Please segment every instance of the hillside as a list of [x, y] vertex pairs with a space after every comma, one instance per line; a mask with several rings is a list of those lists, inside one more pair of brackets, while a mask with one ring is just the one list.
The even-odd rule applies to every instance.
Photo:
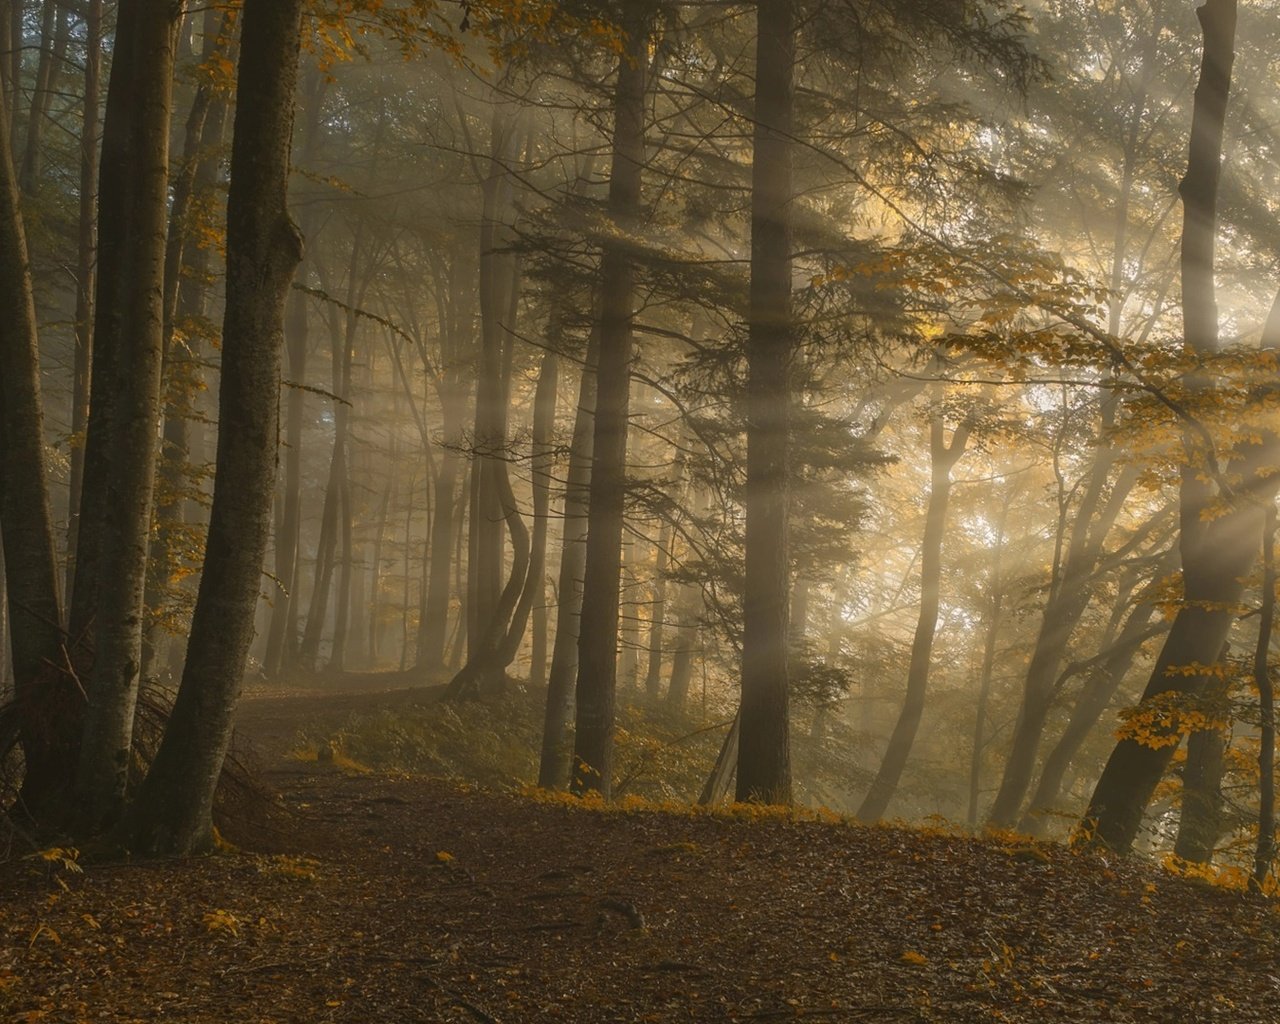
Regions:
[[267, 774], [288, 811], [277, 854], [230, 852], [190, 862], [88, 864], [80, 874], [56, 860], [11, 856], [0, 868], [0, 1019], [7, 1021], [355, 1022], [748, 1021], [1274, 1021], [1280, 1018], [1275, 911], [1257, 902], [1166, 876], [1147, 865], [1081, 857], [1060, 848], [766, 814], [590, 809], [419, 777], [394, 777], [324, 765], [281, 762]]

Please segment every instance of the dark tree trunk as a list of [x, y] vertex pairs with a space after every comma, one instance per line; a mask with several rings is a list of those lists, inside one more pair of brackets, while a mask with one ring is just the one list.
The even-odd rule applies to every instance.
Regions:
[[564, 494], [561, 554], [557, 586], [558, 604], [547, 691], [538, 785], [550, 789], [566, 785], [570, 776], [570, 759], [566, 733], [574, 702], [588, 519], [588, 498], [594, 430], [599, 333], [598, 328], [590, 333], [580, 383]]
[[[1217, 685], [1206, 689], [1200, 699], [1201, 706], [1211, 719], [1223, 723], [1217, 727], [1192, 732], [1187, 738], [1187, 756], [1183, 771], [1181, 809], [1174, 851], [1177, 857], [1193, 863], [1206, 864], [1211, 862], [1218, 843], [1225, 829], [1222, 783], [1226, 769], [1225, 757], [1227, 742], [1225, 721], [1230, 712], [1227, 691], [1219, 680]], [[1220, 660], [1225, 660], [1227, 652], [1224, 648]]]
[[616, 689], [631, 695], [636, 689], [638, 680], [640, 632], [638, 603], [635, 596], [637, 591], [636, 552], [636, 538], [628, 532], [624, 536], [621, 549], [619, 587], [619, 621]]
[[930, 421], [931, 483], [921, 555], [921, 606], [912, 646], [904, 704], [892, 734], [881, 766], [857, 813], [862, 821], [877, 821], [884, 815], [901, 779], [923, 714], [941, 594], [941, 556], [951, 484], [950, 473], [965, 449], [972, 426], [972, 420], [966, 420], [956, 427], [949, 444], [945, 441], [942, 412], [936, 411]]
[[43, 423], [37, 326], [26, 241], [6, 121], [0, 118], [0, 306], [6, 311], [0, 318], [0, 541], [7, 557], [4, 572], [15, 694], [21, 708], [21, 737], [26, 763], [22, 800], [33, 816], [65, 798], [74, 764], [80, 708], [51, 666], [60, 666], [63, 639], [47, 471], [43, 447]]
[[[1143, 696], [1144, 704], [1167, 692], [1199, 695], [1212, 685], [1214, 674], [1170, 677], [1170, 668], [1214, 664], [1234, 621], [1231, 611], [1243, 594], [1241, 579], [1254, 567], [1262, 517], [1257, 498], [1273, 492], [1271, 482], [1259, 482], [1256, 473], [1243, 472], [1240, 478], [1249, 481], [1230, 514], [1210, 521], [1202, 516], [1216, 496], [1214, 482], [1205, 479], [1208, 461], [1216, 458], [1189, 427], [1184, 438], [1189, 452], [1180, 485], [1180, 535], [1185, 601], [1176, 617]], [[1188, 171], [1180, 186], [1184, 209], [1181, 261], [1185, 348], [1195, 358], [1207, 357], [1219, 349], [1214, 267], [1218, 183], [1221, 171], [1223, 129], [1233, 66], [1237, 6], [1235, 0], [1209, 0], [1196, 11], [1205, 37], [1202, 64], [1194, 99]], [[1137, 836], [1148, 803], [1177, 745], [1153, 748], [1126, 737], [1115, 748], [1097, 784], [1085, 817], [1085, 831], [1093, 843], [1127, 853]], [[1188, 385], [1193, 392], [1206, 390], [1209, 384], [1199, 375], [1190, 375]]]
[[598, 792], [606, 798], [610, 795], [616, 686], [619, 603], [632, 340], [634, 267], [624, 239], [637, 229], [641, 213], [643, 168], [645, 160], [645, 105], [649, 34], [647, 11], [633, 10], [625, 25], [628, 37], [625, 51], [619, 59], [614, 98], [614, 121], [608, 213], [617, 236], [604, 242], [600, 270], [600, 336], [588, 501], [588, 523], [579, 627], [575, 730], [571, 788], [574, 793]]
[[84, 464], [85, 432], [87, 428], [94, 313], [93, 305], [97, 251], [98, 133], [99, 129], [102, 19], [102, 0], [88, 0], [85, 17], [86, 51], [80, 145], [80, 182], [78, 222], [75, 333], [71, 411], [70, 467], [65, 595], [64, 601], [70, 603], [75, 569]]
[[[72, 623], [93, 627], [93, 658], [77, 781], [84, 827], [94, 830], [118, 815], [125, 797], [141, 658], [144, 595], [156, 462], [162, 359], [164, 267], [171, 93], [180, 3], [121, 0], [104, 132], [95, 354], [81, 519], [81, 546]], [[113, 392], [104, 418], [93, 415], [107, 391]], [[81, 570], [94, 572], [93, 582], [86, 588]], [[95, 538], [92, 546], [84, 544], [87, 533]]]
[[788, 618], [789, 605], [788, 496], [791, 367], [795, 345], [792, 317], [793, 120], [796, 25], [793, 0], [758, 0], [757, 11], [756, 74], [752, 178], [750, 304], [747, 347], [747, 455], [744, 601], [740, 724], [737, 769], [737, 800], [788, 804], [792, 798], [789, 733]]
[[208, 845], [211, 836], [213, 796], [230, 738], [233, 712], [253, 635], [253, 622], [269, 532], [278, 453], [279, 389], [284, 307], [291, 278], [301, 258], [301, 240], [286, 203], [294, 96], [300, 40], [302, 0], [246, 0], [228, 200], [227, 288], [220, 397], [217, 469], [206, 560], [193, 620], [187, 665], [164, 739], [141, 790], [131, 825], [132, 847], [147, 854], [185, 854]]

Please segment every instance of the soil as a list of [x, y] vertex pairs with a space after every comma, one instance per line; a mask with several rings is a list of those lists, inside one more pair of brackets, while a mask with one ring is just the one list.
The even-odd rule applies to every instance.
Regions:
[[582, 808], [565, 799], [480, 791], [445, 780], [377, 774], [285, 758], [300, 726], [341, 720], [354, 708], [422, 699], [407, 692], [256, 698], [245, 701], [241, 731], [256, 750], [263, 780], [279, 794], [278, 832], [257, 837], [277, 853], [234, 851], [186, 861], [92, 864], [77, 872], [71, 851], [31, 857], [14, 848], [0, 866], [0, 1022], [163, 1021], [187, 1024], [295, 1022], [736, 1022], [796, 1020], [942, 1022], [1013, 1021], [1272, 1022], [1280, 1020], [1277, 913], [1265, 902], [1168, 876], [1141, 861], [1115, 862], [1009, 838], [978, 840], [950, 832], [862, 826], [768, 813]]

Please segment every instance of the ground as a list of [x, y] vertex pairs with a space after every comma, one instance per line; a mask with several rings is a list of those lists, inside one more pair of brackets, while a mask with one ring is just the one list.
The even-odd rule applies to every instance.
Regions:
[[1059, 847], [775, 815], [586, 809], [522, 794], [478, 791], [446, 780], [382, 775], [282, 757], [299, 725], [341, 715], [367, 697], [254, 700], [245, 703], [244, 730], [261, 751], [263, 776], [281, 795], [287, 832], [266, 839], [277, 853], [233, 851], [185, 862], [69, 864], [70, 852], [30, 858], [15, 848], [0, 866], [0, 1022], [165, 1021], [186, 1024], [297, 1022], [735, 1022], [795, 1020], [940, 1022], [1017, 1021], [1272, 1022], [1280, 1020], [1277, 914], [1268, 904], [1164, 875], [1151, 865], [1075, 855]]

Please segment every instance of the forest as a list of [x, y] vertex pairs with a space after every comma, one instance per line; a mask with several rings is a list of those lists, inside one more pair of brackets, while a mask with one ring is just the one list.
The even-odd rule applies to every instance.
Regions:
[[0, 933], [0, 1012], [15, 1020], [920, 1020], [1277, 1020], [1275, 598], [1280, 435], [1280, 56], [1276, 0], [275, 0], [0, 0]]

